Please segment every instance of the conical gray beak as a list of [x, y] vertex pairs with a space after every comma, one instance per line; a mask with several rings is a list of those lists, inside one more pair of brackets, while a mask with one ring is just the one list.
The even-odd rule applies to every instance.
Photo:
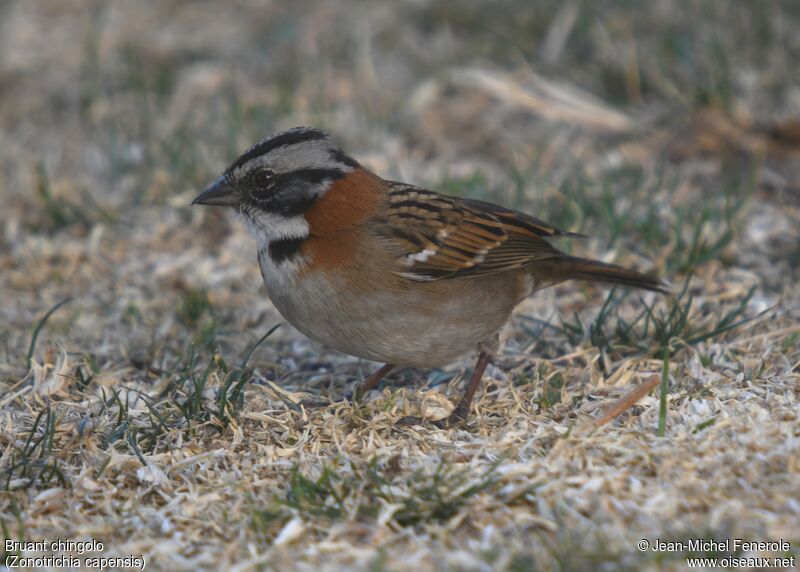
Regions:
[[214, 206], [234, 206], [239, 203], [240, 196], [239, 192], [228, 182], [225, 176], [221, 176], [192, 201], [192, 205], [196, 204]]

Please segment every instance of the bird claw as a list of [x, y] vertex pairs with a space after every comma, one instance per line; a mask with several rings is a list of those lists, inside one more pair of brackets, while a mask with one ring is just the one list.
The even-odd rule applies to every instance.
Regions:
[[448, 416], [436, 422], [436, 426], [440, 428], [457, 428], [466, 425], [467, 417], [463, 414], [457, 409]]
[[446, 429], [460, 427], [466, 422], [466, 418], [457, 408], [448, 416], [438, 420], [428, 420], [418, 416], [407, 416], [400, 419], [394, 425], [400, 427], [415, 426], [431, 426], [440, 429]]
[[395, 422], [395, 426], [401, 427], [412, 426], [420, 426], [424, 425], [429, 422], [422, 417], [416, 416], [405, 416]]
[[313, 399], [303, 399], [297, 403], [298, 408], [303, 407], [307, 409], [316, 409], [326, 407], [338, 402], [336, 401], [322, 399]]

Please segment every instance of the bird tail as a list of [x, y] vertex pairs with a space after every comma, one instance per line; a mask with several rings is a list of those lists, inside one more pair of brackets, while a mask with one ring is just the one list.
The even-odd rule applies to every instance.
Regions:
[[658, 278], [651, 276], [613, 264], [566, 255], [562, 258], [560, 257], [555, 265], [556, 272], [564, 280], [570, 279], [618, 284], [668, 294], [672, 291], [668, 285]]

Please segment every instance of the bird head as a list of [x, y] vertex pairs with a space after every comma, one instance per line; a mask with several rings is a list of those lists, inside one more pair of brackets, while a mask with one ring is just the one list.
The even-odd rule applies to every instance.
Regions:
[[359, 168], [359, 164], [336, 146], [327, 133], [315, 128], [296, 127], [262, 140], [248, 149], [231, 164], [220, 177], [194, 199], [192, 204], [230, 207], [242, 217], [258, 238], [265, 238], [269, 241], [290, 238], [303, 238], [308, 235], [308, 228], [302, 215], [339, 179]]

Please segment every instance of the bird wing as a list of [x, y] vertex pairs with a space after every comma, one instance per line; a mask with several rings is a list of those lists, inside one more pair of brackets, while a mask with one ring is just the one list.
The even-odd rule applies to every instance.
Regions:
[[412, 280], [429, 281], [455, 277], [487, 275], [517, 269], [535, 261], [560, 256], [561, 252], [548, 243], [545, 237], [576, 236], [530, 216], [482, 201], [445, 196], [428, 190], [400, 183], [389, 183], [388, 201], [379, 216], [375, 227], [379, 236], [386, 241], [388, 248], [397, 254], [395, 273]]

